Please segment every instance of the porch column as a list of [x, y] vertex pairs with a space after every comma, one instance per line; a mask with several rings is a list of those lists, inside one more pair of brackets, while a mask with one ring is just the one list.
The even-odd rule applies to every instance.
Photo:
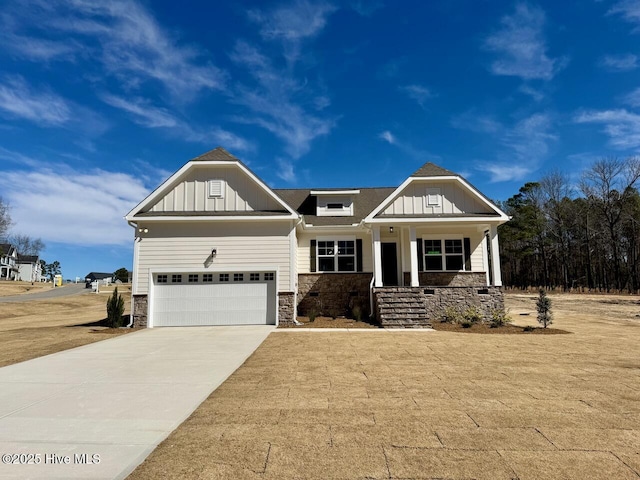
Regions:
[[419, 287], [418, 257], [417, 252], [417, 248], [416, 231], [415, 226], [410, 226], [409, 230], [410, 244], [410, 269], [411, 287]]
[[375, 282], [374, 285], [376, 287], [383, 287], [382, 276], [382, 257], [381, 253], [380, 230], [380, 226], [375, 225], [373, 229], [374, 271]]
[[492, 260], [493, 286], [502, 286], [500, 263], [499, 246], [498, 236], [497, 231], [497, 226], [493, 225], [490, 228], [491, 248]]
[[486, 231], [482, 230], [482, 241], [481, 243], [482, 247], [483, 263], [483, 268], [485, 272], [486, 276], [486, 285], [490, 285], [490, 275], [488, 258], [489, 258], [488, 248], [486, 235]]

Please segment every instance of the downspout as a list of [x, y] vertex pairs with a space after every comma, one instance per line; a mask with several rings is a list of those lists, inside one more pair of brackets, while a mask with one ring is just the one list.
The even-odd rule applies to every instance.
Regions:
[[[134, 272], [132, 280], [131, 308], [130, 320], [126, 328], [133, 328], [134, 317], [133, 315], [134, 303], [133, 299], [134, 285], [136, 281], [136, 277], [135, 273], [137, 258], [137, 253], [138, 245], [141, 239], [142, 238], [136, 235], [134, 242], [134, 249], [133, 268]], [[128, 220], [129, 225], [134, 228], [134, 231], [137, 231], [137, 224], [136, 224]]]
[[[297, 222], [293, 226], [294, 234], [297, 230], [297, 228], [303, 221], [303, 216], [299, 214]], [[298, 285], [298, 279], [296, 278], [296, 289], [294, 299], [294, 303], [297, 303]], [[300, 326], [304, 324], [298, 321], [295, 314], [293, 318], [294, 325]], [[297, 234], [295, 235], [296, 243], [296, 277], [297, 277]], [[294, 305], [294, 313], [298, 314], [297, 313], [297, 305]]]
[[[374, 318], [374, 296], [373, 292], [375, 279], [375, 273], [376, 272], [372, 273], [372, 278], [369, 285], [369, 295], [370, 313], [369, 317], [370, 319]], [[372, 235], [372, 229], [362, 220], [359, 225], [362, 227]]]

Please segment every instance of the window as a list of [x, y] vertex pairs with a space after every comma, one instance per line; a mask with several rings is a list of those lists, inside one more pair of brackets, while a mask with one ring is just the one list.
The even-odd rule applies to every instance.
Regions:
[[203, 274], [203, 276], [202, 281], [205, 283], [209, 283], [213, 282], [213, 274]]
[[157, 283], [167, 283], [168, 279], [167, 275], [163, 275], [165, 274], [161, 275], [157, 275]]
[[273, 281], [274, 279], [274, 273], [270, 272], [268, 273], [264, 273], [264, 280], [267, 281]]
[[258, 273], [250, 273], [250, 281], [259, 281], [260, 279], [260, 274]]
[[221, 273], [223, 274], [219, 274], [219, 281], [222, 282], [229, 282], [229, 274], [225, 273]]
[[[443, 240], [437, 239], [424, 239], [424, 269], [427, 271], [459, 271], [464, 270], [464, 251], [462, 239], [447, 239]], [[442, 247], [444, 241], [444, 251]]]
[[180, 274], [173, 274], [172, 277], [172, 283], [181, 283], [182, 281], [182, 275]]
[[189, 274], [188, 277], [188, 281], [189, 283], [193, 283], [198, 282], [199, 278], [199, 275], [197, 274]]
[[213, 179], [208, 181], [208, 198], [224, 198], [224, 180], [217, 179]]
[[328, 241], [317, 241], [317, 248], [318, 271], [327, 272], [352, 272], [356, 271], [356, 261], [355, 240], [330, 240]]
[[344, 207], [343, 203], [327, 203], [326, 208], [329, 209], [335, 209], [342, 210]]
[[236, 282], [242, 282], [244, 278], [244, 275], [241, 273], [234, 273], [234, 276], [233, 281]]

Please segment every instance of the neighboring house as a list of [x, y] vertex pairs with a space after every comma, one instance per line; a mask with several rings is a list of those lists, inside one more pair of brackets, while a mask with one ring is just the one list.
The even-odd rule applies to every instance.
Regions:
[[113, 273], [90, 272], [92, 273], [87, 274], [85, 278], [86, 287], [89, 288], [94, 281], [98, 281], [103, 284], [107, 285], [111, 283], [113, 279]]
[[18, 254], [17, 258], [18, 276], [19, 280], [30, 282], [41, 282], [43, 277], [41, 269], [41, 264], [37, 255], [24, 255]]
[[254, 324], [292, 324], [297, 314], [313, 312], [338, 316], [352, 311], [373, 312], [383, 326], [424, 326], [440, 317], [445, 307], [452, 306], [462, 310], [475, 305], [487, 319], [493, 309], [503, 308], [497, 227], [508, 220], [507, 215], [460, 176], [428, 162], [396, 188], [271, 189], [232, 154], [219, 147], [188, 162], [125, 216], [135, 230], [132, 298], [134, 326]]
[[4, 243], [0, 245], [0, 280], [16, 280], [18, 275], [17, 259], [18, 255], [17, 249], [12, 244]]

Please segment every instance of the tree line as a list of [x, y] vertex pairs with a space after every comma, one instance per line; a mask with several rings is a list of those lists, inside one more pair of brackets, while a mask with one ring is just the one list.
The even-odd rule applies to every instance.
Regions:
[[636, 294], [640, 289], [640, 194], [637, 188], [640, 177], [640, 158], [632, 157], [627, 159], [605, 158], [597, 161], [580, 175], [579, 181], [572, 180], [568, 175], [556, 171], [543, 176], [539, 181], [526, 183], [517, 194], [499, 204], [512, 219], [499, 228], [503, 285], [519, 288], [535, 287], [560, 288], [566, 291], [577, 289], [595, 291], [627, 291]]

